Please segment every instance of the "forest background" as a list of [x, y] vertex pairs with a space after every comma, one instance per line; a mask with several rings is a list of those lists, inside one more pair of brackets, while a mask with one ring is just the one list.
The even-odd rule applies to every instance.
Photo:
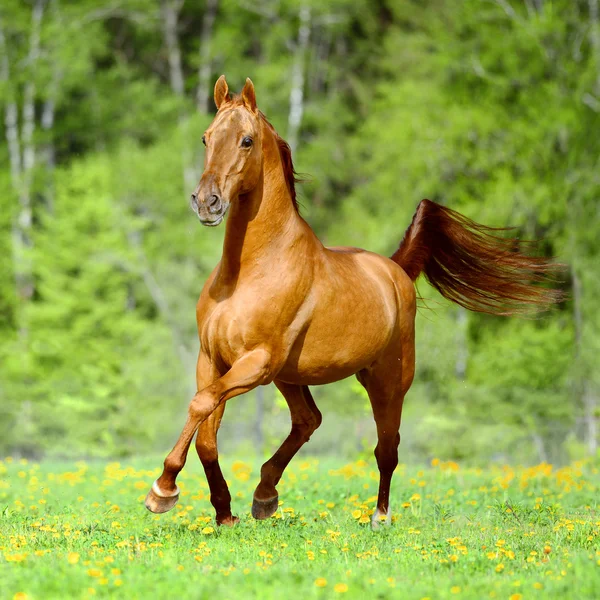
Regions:
[[[193, 390], [197, 341], [194, 307], [203, 283], [220, 257], [224, 228], [202, 228], [187, 203], [203, 167], [202, 132], [213, 117], [212, 86], [222, 72], [236, 91], [249, 75], [256, 85], [258, 104], [293, 149], [297, 171], [311, 175], [298, 191], [304, 216], [326, 244], [358, 245], [389, 256], [395, 250], [420, 199], [428, 197], [490, 226], [516, 225], [515, 236], [543, 240], [540, 252], [558, 257], [567, 266], [560, 284], [570, 298], [551, 313], [536, 319], [506, 319], [470, 313], [440, 298], [423, 280], [418, 287], [424, 299], [417, 318], [417, 375], [405, 404], [400, 461], [423, 460], [436, 456], [470, 461], [564, 461], [598, 453], [600, 314], [600, 8], [597, 0], [3, 0], [0, 7], [0, 106], [3, 126], [0, 148], [0, 455], [75, 457], [139, 455], [169, 448], [180, 429]], [[313, 390], [325, 420], [307, 452], [355, 456], [371, 451], [375, 433], [367, 398], [353, 379]], [[270, 385], [229, 402], [220, 435], [222, 452], [269, 452], [284, 438], [290, 419], [284, 402]]]

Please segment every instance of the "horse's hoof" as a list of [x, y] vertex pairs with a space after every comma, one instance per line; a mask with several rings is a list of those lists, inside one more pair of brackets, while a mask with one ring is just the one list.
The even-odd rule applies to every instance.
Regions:
[[179, 498], [179, 489], [177, 486], [175, 492], [169, 493], [162, 492], [155, 481], [145, 500], [145, 505], [147, 509], [153, 513], [159, 514], [167, 512], [175, 506]]
[[375, 531], [379, 529], [381, 525], [390, 526], [391, 524], [391, 509], [389, 506], [387, 513], [383, 513], [376, 509], [372, 516], [371, 525], [372, 530]]
[[266, 519], [274, 515], [278, 508], [278, 495], [270, 499], [266, 500], [262, 500], [257, 498], [253, 498], [252, 511], [252, 515], [255, 519], [260, 520]]
[[218, 526], [225, 526], [232, 527], [237, 524], [240, 520], [237, 516], [229, 515], [229, 516], [221, 518], [217, 518], [216, 521]]

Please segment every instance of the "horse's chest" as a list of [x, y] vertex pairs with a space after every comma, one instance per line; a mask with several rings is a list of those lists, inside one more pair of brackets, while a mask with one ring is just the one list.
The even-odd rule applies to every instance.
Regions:
[[265, 316], [262, 311], [250, 310], [249, 305], [241, 306], [234, 297], [226, 301], [216, 304], [205, 318], [201, 328], [200, 339], [203, 350], [207, 352], [213, 360], [222, 362], [229, 367], [244, 354], [265, 341], [265, 336], [268, 336], [269, 328], [265, 326]]

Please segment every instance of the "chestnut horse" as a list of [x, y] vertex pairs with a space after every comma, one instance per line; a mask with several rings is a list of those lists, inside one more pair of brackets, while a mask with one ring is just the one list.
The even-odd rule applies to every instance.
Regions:
[[218, 524], [235, 524], [229, 491], [218, 461], [217, 434], [227, 400], [273, 381], [289, 405], [292, 425], [290, 434], [270, 460], [265, 463], [253, 498], [252, 515], [259, 520], [272, 516], [278, 508], [277, 485], [286, 466], [321, 423], [321, 415], [307, 386], [333, 382], [355, 374], [370, 398], [378, 435], [375, 455], [380, 473], [378, 501], [371, 521], [376, 528], [380, 520], [390, 523], [389, 493], [392, 474], [398, 462], [399, 430], [404, 397], [412, 384], [415, 367], [414, 325], [416, 308], [415, 280], [422, 273], [445, 297], [469, 309], [498, 314], [513, 314], [531, 305], [545, 307], [559, 299], [558, 292], [529, 283], [543, 279], [553, 267], [547, 260], [524, 255], [518, 242], [497, 237], [491, 230], [431, 201], [422, 200], [397, 252], [390, 259], [358, 248], [325, 248], [297, 211], [291, 150], [257, 108], [254, 86], [248, 78], [240, 96], [231, 97], [223, 75], [215, 84], [214, 97], [218, 112], [203, 138], [206, 147], [205, 170], [190, 202], [203, 225], [217, 226], [229, 211], [222, 258], [204, 286], [196, 311], [201, 347], [197, 364], [197, 392], [191, 401], [186, 422], [179, 439], [164, 461], [164, 469], [146, 497], [146, 508], [158, 514], [169, 510], [177, 503], [179, 490], [175, 482], [197, 431], [196, 448], [206, 473]]

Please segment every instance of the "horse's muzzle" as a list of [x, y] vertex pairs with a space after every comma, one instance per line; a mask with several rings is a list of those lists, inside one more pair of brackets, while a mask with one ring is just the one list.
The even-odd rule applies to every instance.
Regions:
[[206, 226], [214, 227], [220, 224], [223, 220], [229, 207], [229, 202], [224, 201], [221, 197], [215, 194], [210, 195], [202, 201], [199, 201], [197, 194], [195, 193], [191, 195], [190, 205], [192, 209], [197, 215], [201, 223]]

